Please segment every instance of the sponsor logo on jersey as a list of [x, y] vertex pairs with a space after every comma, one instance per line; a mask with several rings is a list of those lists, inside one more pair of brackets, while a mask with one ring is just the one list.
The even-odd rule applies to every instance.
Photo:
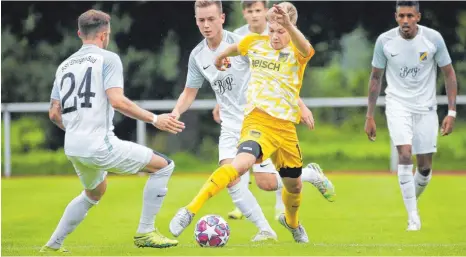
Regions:
[[234, 85], [234, 82], [233, 75], [229, 74], [228, 75], [224, 77], [221, 79], [216, 80], [212, 83], [212, 87], [214, 91], [221, 95], [222, 95], [227, 91], [231, 91]]
[[261, 60], [253, 60], [252, 62], [252, 66], [255, 68], [263, 68], [271, 70], [280, 71], [280, 63], [267, 61]]
[[415, 78], [419, 72], [420, 70], [420, 68], [416, 67], [412, 68], [408, 68], [407, 66], [400, 68], [400, 76], [401, 78], [405, 78], [409, 76], [412, 76], [410, 77]]

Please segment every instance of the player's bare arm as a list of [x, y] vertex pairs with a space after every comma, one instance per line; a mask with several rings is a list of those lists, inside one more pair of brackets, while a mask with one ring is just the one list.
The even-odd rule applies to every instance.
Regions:
[[166, 114], [156, 115], [140, 107], [135, 103], [126, 97], [123, 93], [123, 88], [111, 88], [106, 90], [106, 93], [113, 108], [117, 110], [126, 116], [149, 123], [153, 124], [157, 128], [171, 133], [176, 134], [180, 132], [185, 128], [184, 123], [177, 120], [170, 114]]
[[300, 54], [305, 57], [309, 56], [311, 53], [312, 47], [309, 43], [304, 36], [296, 26], [294, 26], [290, 19], [288, 12], [284, 10], [282, 6], [278, 5], [274, 5], [269, 11], [269, 17], [272, 21], [276, 22], [282, 26], [286, 29], [290, 36], [291, 40], [296, 47]]
[[216, 57], [214, 64], [218, 70], [225, 71], [228, 66], [229, 63], [230, 65], [230, 61], [228, 57], [231, 57], [240, 55], [240, 51], [238, 47], [238, 44], [232, 44], [220, 54]]
[[60, 128], [65, 131], [65, 128], [62, 122], [61, 109], [60, 101], [55, 99], [51, 99], [51, 104], [49, 110], [49, 118], [54, 124]]
[[370, 78], [369, 87], [368, 102], [368, 106], [366, 116], [365, 131], [367, 135], [369, 140], [375, 141], [376, 137], [376, 126], [374, 118], [374, 115], [376, 103], [381, 90], [382, 81], [384, 70], [385, 69], [381, 69], [373, 67]]
[[213, 118], [218, 124], [221, 124], [220, 111], [220, 106], [221, 105], [217, 104], [216, 105], [212, 112]]
[[457, 81], [455, 71], [451, 63], [441, 68], [442, 72], [444, 76], [445, 86], [447, 94], [448, 100], [448, 114], [443, 120], [441, 128], [441, 132], [442, 136], [445, 136], [451, 134], [453, 130], [456, 114], [456, 107], [457, 85]]
[[300, 97], [298, 103], [301, 113], [301, 120], [310, 130], [314, 129], [314, 120], [312, 112], [304, 103]]
[[181, 115], [182, 114], [187, 111], [194, 101], [197, 95], [199, 89], [195, 88], [185, 87], [185, 88], [181, 95], [180, 95], [174, 108], [172, 111], [172, 115], [174, 115], [178, 120]]

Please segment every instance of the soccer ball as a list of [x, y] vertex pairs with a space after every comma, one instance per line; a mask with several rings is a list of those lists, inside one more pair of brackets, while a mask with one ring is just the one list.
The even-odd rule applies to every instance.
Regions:
[[228, 242], [230, 234], [230, 229], [227, 222], [221, 217], [217, 215], [207, 215], [198, 220], [196, 225], [194, 233], [195, 235], [195, 239], [201, 247], [222, 247]]

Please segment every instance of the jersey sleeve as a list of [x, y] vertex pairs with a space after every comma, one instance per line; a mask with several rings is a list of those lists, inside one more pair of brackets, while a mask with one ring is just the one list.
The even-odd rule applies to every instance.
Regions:
[[197, 64], [193, 53], [191, 53], [189, 57], [188, 66], [188, 72], [186, 82], [186, 87], [191, 88], [201, 88], [204, 83], [205, 79], [200, 70]]
[[374, 49], [372, 62], [372, 66], [376, 68], [383, 69], [386, 67], [387, 59], [384, 53], [383, 48], [383, 44], [381, 36], [379, 36], [376, 41], [375, 47]]
[[247, 55], [248, 51], [250, 48], [251, 44], [256, 38], [257, 37], [253, 34], [250, 34], [246, 36], [238, 43], [238, 49], [240, 53], [242, 56]]
[[103, 67], [103, 73], [104, 89], [106, 90], [110, 88], [118, 87], [123, 88], [124, 86], [123, 70], [123, 66], [120, 57], [116, 54], [111, 54], [105, 57]]
[[57, 84], [56, 79], [55, 79], [53, 84], [53, 88], [52, 89], [50, 98], [54, 100], [60, 100], [59, 89], [59, 88]]
[[439, 67], [443, 67], [451, 63], [452, 62], [447, 48], [444, 40], [440, 33], [436, 33], [436, 35], [434, 39], [437, 50], [434, 57]]
[[310, 46], [310, 51], [307, 56], [303, 56], [299, 51], [294, 44], [292, 44], [292, 48], [294, 52], [296, 58], [300, 64], [304, 64], [306, 63], [314, 56], [315, 52], [314, 48], [312, 46], [308, 40], [307, 42]]

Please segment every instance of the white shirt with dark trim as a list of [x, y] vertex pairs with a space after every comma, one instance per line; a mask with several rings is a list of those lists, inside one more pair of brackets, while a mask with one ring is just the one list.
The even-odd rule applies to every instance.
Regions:
[[437, 109], [436, 92], [437, 66], [444, 67], [452, 62], [443, 38], [440, 33], [430, 28], [424, 26], [418, 25], [418, 33], [414, 38], [409, 40], [405, 39], [400, 35], [399, 28], [394, 28], [380, 35], [376, 41], [372, 63], [373, 68], [386, 69], [387, 88], [385, 89], [387, 110], [400, 110], [418, 113], [426, 113]]
[[222, 36], [222, 41], [218, 47], [214, 50], [210, 49], [205, 38], [192, 51], [189, 58], [186, 87], [193, 88], [201, 88], [206, 81], [211, 87], [215, 93], [216, 99], [220, 106], [220, 115], [222, 122], [222, 126], [231, 129], [240, 131], [244, 118], [244, 109], [246, 102], [246, 94], [247, 86], [250, 76], [249, 61], [246, 57], [240, 56], [230, 58], [231, 63], [231, 67], [224, 71], [218, 71], [214, 65], [215, 57], [231, 45], [239, 42], [241, 38], [237, 35], [228, 31], [224, 30]]
[[92, 156], [98, 148], [107, 143], [109, 136], [114, 136], [113, 130], [114, 128], [113, 124], [114, 110], [110, 103], [106, 94], [106, 89], [117, 87], [124, 88], [123, 69], [120, 57], [114, 53], [93, 45], [86, 44], [59, 65], [55, 75], [55, 78], [51, 95], [51, 99], [59, 100], [62, 108], [62, 119], [65, 130], [65, 142], [64, 146], [65, 154], [73, 156], [88, 157]]

